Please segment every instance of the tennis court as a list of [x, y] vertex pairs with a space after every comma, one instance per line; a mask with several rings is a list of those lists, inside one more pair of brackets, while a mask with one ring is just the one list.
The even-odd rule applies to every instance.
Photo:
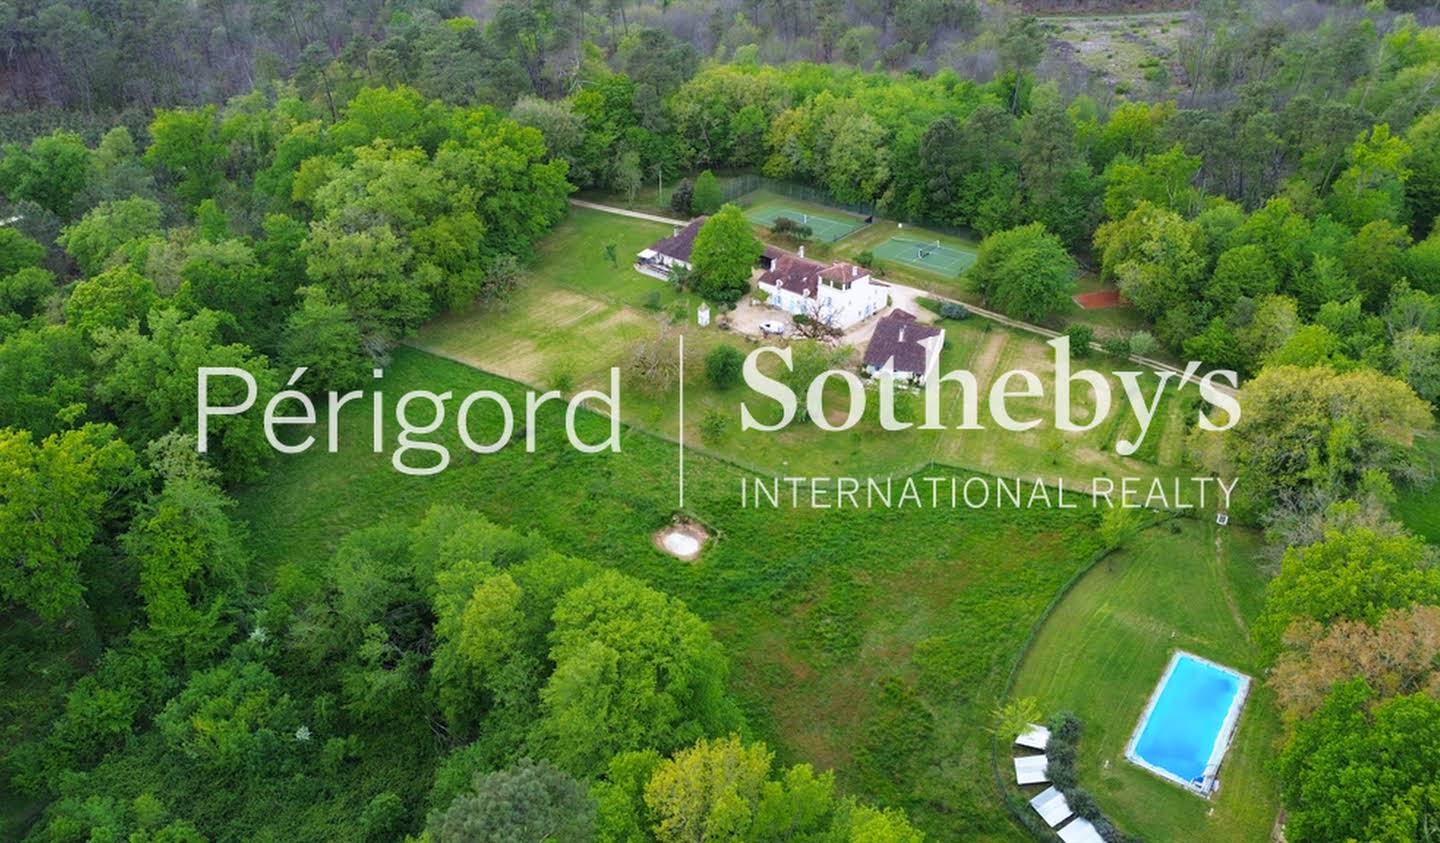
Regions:
[[808, 211], [783, 204], [765, 204], [746, 210], [746, 217], [754, 223], [768, 227], [773, 225], [776, 220], [783, 217], [810, 227], [816, 239], [826, 242], [833, 242], [863, 227], [866, 223], [860, 218], [852, 218], [839, 215], [831, 216]]
[[902, 237], [893, 237], [873, 249], [876, 258], [905, 264], [913, 267], [947, 275], [956, 275], [975, 262], [976, 256], [974, 252], [958, 246], [944, 244], [936, 240], [924, 240]]

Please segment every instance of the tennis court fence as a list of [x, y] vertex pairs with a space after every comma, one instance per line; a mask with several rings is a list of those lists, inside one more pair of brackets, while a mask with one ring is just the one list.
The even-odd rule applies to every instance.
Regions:
[[726, 202], [731, 202], [758, 191], [765, 191], [815, 204], [823, 205], [863, 217], [880, 216], [903, 223], [921, 225], [927, 229], [948, 235], [964, 238], [972, 238], [976, 236], [973, 231], [902, 213], [897, 209], [884, 207], [870, 203], [849, 203], [838, 201], [826, 190], [809, 185], [775, 179], [752, 173], [741, 173], [721, 179], [722, 193]]

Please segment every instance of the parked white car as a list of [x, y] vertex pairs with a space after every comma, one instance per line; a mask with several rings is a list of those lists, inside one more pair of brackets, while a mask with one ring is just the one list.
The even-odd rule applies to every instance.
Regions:
[[759, 327], [761, 334], [766, 336], [773, 335], [780, 336], [785, 333], [786, 327], [783, 322], [772, 320], [768, 320], [760, 323]]

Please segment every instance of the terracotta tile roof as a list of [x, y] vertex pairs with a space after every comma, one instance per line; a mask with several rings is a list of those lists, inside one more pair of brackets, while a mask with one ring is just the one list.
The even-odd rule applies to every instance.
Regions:
[[708, 217], [700, 216], [670, 236], [658, 241], [650, 247], [652, 251], [669, 257], [689, 263], [693, 249], [695, 238], [699, 230]]
[[826, 269], [823, 264], [785, 252], [779, 252], [772, 265], [759, 279], [759, 283], [765, 285], [773, 285], [779, 289], [798, 294], [804, 297], [815, 298], [819, 275]]
[[836, 262], [819, 273], [834, 286], [843, 289], [848, 288], [853, 281], [861, 277], [869, 275], [869, 271], [853, 264], [842, 262]]
[[893, 368], [898, 373], [924, 373], [927, 365], [926, 348], [921, 342], [941, 334], [941, 329], [915, 322], [915, 316], [906, 311], [897, 309], [878, 321], [866, 351], [864, 359], [866, 367], [883, 368], [887, 361], [893, 360]]

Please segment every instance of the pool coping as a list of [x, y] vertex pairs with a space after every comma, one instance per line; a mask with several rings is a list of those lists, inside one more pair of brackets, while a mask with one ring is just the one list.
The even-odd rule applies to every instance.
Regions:
[[[1215, 792], [1221, 760], [1229, 748], [1238, 725], [1239, 716], [1247, 699], [1252, 677], [1188, 651], [1177, 649], [1172, 653], [1165, 669], [1153, 690], [1142, 714], [1126, 746], [1125, 755], [1126, 760], [1169, 782], [1176, 784], [1190, 792], [1207, 799]], [[1136, 746], [1148, 723], [1159, 698], [1181, 657], [1189, 658], [1238, 678], [1239, 685], [1215, 739], [1200, 784], [1185, 780], [1169, 771], [1150, 763], [1137, 754]]]

